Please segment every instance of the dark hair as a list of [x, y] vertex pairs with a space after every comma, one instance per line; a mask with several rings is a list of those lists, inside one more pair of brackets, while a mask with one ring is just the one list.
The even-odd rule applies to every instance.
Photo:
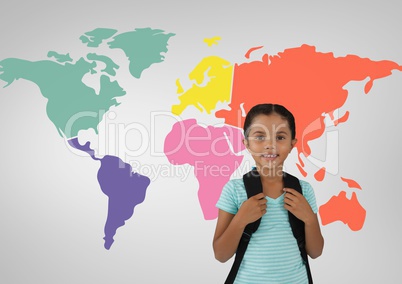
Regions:
[[255, 117], [261, 114], [267, 115], [276, 114], [280, 115], [284, 119], [288, 122], [292, 135], [292, 139], [295, 139], [296, 135], [296, 131], [295, 120], [293, 114], [287, 109], [283, 106], [278, 104], [259, 104], [252, 107], [247, 114], [244, 123], [244, 128], [243, 126], [244, 135], [247, 140], [250, 126], [252, 123]]

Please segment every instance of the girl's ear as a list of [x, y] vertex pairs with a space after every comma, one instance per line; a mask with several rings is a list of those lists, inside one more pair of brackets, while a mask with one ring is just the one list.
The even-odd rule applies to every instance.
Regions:
[[248, 150], [249, 146], [247, 139], [243, 139], [243, 141], [242, 141], [246, 148], [247, 148]]
[[292, 148], [296, 145], [297, 141], [296, 137], [295, 139], [292, 140], [291, 143]]

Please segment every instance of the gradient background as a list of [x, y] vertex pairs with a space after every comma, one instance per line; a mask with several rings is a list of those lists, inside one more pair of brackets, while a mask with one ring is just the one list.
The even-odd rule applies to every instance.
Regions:
[[[1, 158], [0, 193], [0, 283], [223, 283], [233, 260], [221, 265], [213, 256], [212, 241], [216, 220], [204, 221], [197, 197], [198, 182], [192, 174], [183, 179], [176, 175], [155, 179], [148, 188], [145, 202], [136, 207], [132, 218], [116, 232], [115, 242], [109, 251], [103, 248], [103, 229], [107, 211], [107, 198], [101, 191], [96, 178], [99, 163], [74, 153], [66, 145], [45, 113], [46, 101], [34, 83], [21, 80], [0, 91]], [[177, 34], [169, 40], [169, 49], [164, 63], [153, 65], [138, 81], [127, 75], [118, 81], [128, 94], [120, 100], [122, 104], [114, 109], [116, 116], [114, 123], [137, 122], [145, 126], [154, 137], [156, 153], [163, 148], [163, 139], [175, 121], [173, 117], [162, 119], [163, 115], [158, 116], [153, 130], [151, 112], [168, 113], [172, 104], [178, 103], [175, 80], [185, 78], [203, 57], [214, 53], [232, 62], [243, 62], [245, 53], [250, 47], [264, 45], [266, 53], [273, 54], [305, 43], [316, 46], [318, 52], [333, 52], [336, 57], [351, 54], [376, 60], [392, 60], [402, 65], [401, 4], [397, 1], [259, 1], [203, 1], [199, 2], [163, 1], [72, 1], [60, 3], [53, 1], [25, 1], [4, 2], [1, 6], [0, 28], [1, 34], [0, 60], [12, 57], [30, 60], [44, 60], [49, 50], [70, 54], [75, 60], [89, 51], [78, 39], [83, 33], [99, 27], [117, 29], [119, 33], [145, 27], [159, 29]], [[356, 192], [360, 202], [367, 211], [365, 225], [355, 233], [340, 221], [321, 227], [326, 242], [323, 255], [311, 263], [315, 283], [399, 283], [400, 276], [399, 265], [402, 245], [398, 234], [401, 230], [400, 207], [402, 196], [398, 180], [402, 155], [399, 132], [402, 74], [396, 71], [392, 76], [377, 80], [368, 96], [363, 93], [364, 82], [348, 83], [349, 98], [340, 113], [350, 110], [349, 121], [329, 130], [338, 132], [338, 174], [327, 175], [325, 184], [309, 179], [315, 189], [318, 204], [322, 205], [333, 195], [347, 189], [338, 177], [354, 178], [364, 190]], [[136, 159], [144, 165], [168, 164], [166, 157], [153, 154], [149, 149]], [[216, 119], [188, 108], [181, 119], [196, 117], [203, 123], [220, 123]], [[126, 62], [122, 52], [104, 49], [124, 69]], [[202, 39], [217, 35], [223, 37], [218, 46], [209, 49]], [[325, 136], [311, 143], [315, 153], [325, 153]], [[138, 133], [125, 135], [126, 144], [138, 143]], [[126, 153], [117, 151], [116, 155], [128, 160]], [[87, 133], [93, 141], [99, 138]], [[100, 134], [99, 141], [106, 138]]]

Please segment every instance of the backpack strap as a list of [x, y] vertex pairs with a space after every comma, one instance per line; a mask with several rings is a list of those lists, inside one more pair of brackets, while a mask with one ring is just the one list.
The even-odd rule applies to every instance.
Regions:
[[[261, 218], [254, 222], [250, 223], [246, 226], [244, 230], [237, 249], [234, 262], [227, 278], [224, 284], [230, 284], [234, 283], [237, 273], [250, 240], [252, 234], [258, 229], [261, 219]], [[246, 190], [248, 199], [249, 198], [257, 194], [262, 192], [262, 185], [259, 174], [257, 170], [253, 170], [243, 175], [243, 180]]]
[[[230, 284], [234, 283], [235, 278], [252, 235], [258, 228], [261, 220], [260, 218], [254, 222], [247, 225], [244, 230], [237, 249], [234, 262], [227, 278], [224, 284]], [[313, 283], [306, 250], [305, 247], [305, 237], [304, 222], [300, 220], [288, 211], [289, 221], [294, 237], [296, 238], [299, 249], [306, 268], [309, 284]], [[253, 170], [243, 175], [243, 179], [247, 194], [248, 199], [249, 198], [259, 193], [263, 192], [261, 180], [257, 170], [253, 168]], [[284, 186], [288, 188], [292, 188], [303, 194], [299, 179], [283, 171], [284, 175]]]
[[[309, 265], [307, 252], [305, 246], [305, 229], [304, 222], [299, 219], [295, 216], [288, 210], [289, 221], [293, 234], [297, 241], [301, 256], [306, 267], [307, 274], [309, 282], [309, 284], [313, 284], [312, 277], [310, 267]], [[284, 172], [284, 187], [289, 188], [293, 188], [301, 194], [303, 194], [299, 179], [288, 173]]]

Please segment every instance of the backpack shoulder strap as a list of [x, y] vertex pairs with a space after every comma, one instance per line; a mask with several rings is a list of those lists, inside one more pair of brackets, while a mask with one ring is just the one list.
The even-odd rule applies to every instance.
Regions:
[[[249, 198], [255, 195], [263, 192], [262, 184], [261, 181], [260, 176], [257, 170], [255, 169], [254, 169], [243, 175], [243, 180], [248, 198]], [[249, 224], [246, 227], [247, 230], [252, 232], [253, 233], [257, 230], [261, 220], [261, 218], [254, 222]]]
[[[252, 234], [257, 230], [261, 220], [261, 218], [247, 225], [244, 231], [238, 246], [234, 262], [227, 278], [224, 284], [232, 284], [235, 279], [243, 257], [246, 250]], [[307, 253], [305, 247], [305, 235], [304, 222], [297, 218], [292, 213], [288, 211], [289, 221], [293, 234], [296, 239], [301, 255], [306, 267], [309, 284], [313, 284], [312, 277], [309, 265]], [[246, 190], [248, 199], [249, 198], [263, 191], [262, 185], [258, 171], [254, 169], [243, 176], [243, 180]], [[299, 179], [291, 174], [284, 172], [284, 186], [288, 188], [292, 188], [302, 194], [303, 194]]]
[[[253, 222], [248, 224], [245, 228], [239, 243], [236, 253], [234, 262], [227, 278], [224, 284], [229, 284], [233, 283], [236, 277], [239, 268], [246, 250], [252, 234], [257, 230], [261, 220], [261, 218]], [[257, 194], [262, 192], [262, 185], [259, 174], [257, 170], [253, 170], [243, 175], [243, 180], [247, 194], [248, 199], [249, 198]]]
[[[296, 217], [291, 213], [289, 211], [289, 220], [292, 230], [294, 236], [298, 242], [298, 243], [303, 241], [305, 233], [304, 232], [304, 223]], [[284, 187], [287, 188], [292, 188], [299, 192], [299, 193], [303, 194], [301, 186], [298, 178], [285, 172], [284, 173]]]
[[[295, 216], [289, 211], [288, 212], [289, 217], [289, 221], [294, 237], [296, 238], [300, 253], [306, 267], [308, 279], [309, 279], [309, 284], [313, 283], [307, 254], [305, 246], [305, 233], [304, 222], [299, 219]], [[299, 193], [303, 194], [299, 179], [291, 174], [284, 172], [284, 186], [287, 188], [292, 188], [299, 192]]]

